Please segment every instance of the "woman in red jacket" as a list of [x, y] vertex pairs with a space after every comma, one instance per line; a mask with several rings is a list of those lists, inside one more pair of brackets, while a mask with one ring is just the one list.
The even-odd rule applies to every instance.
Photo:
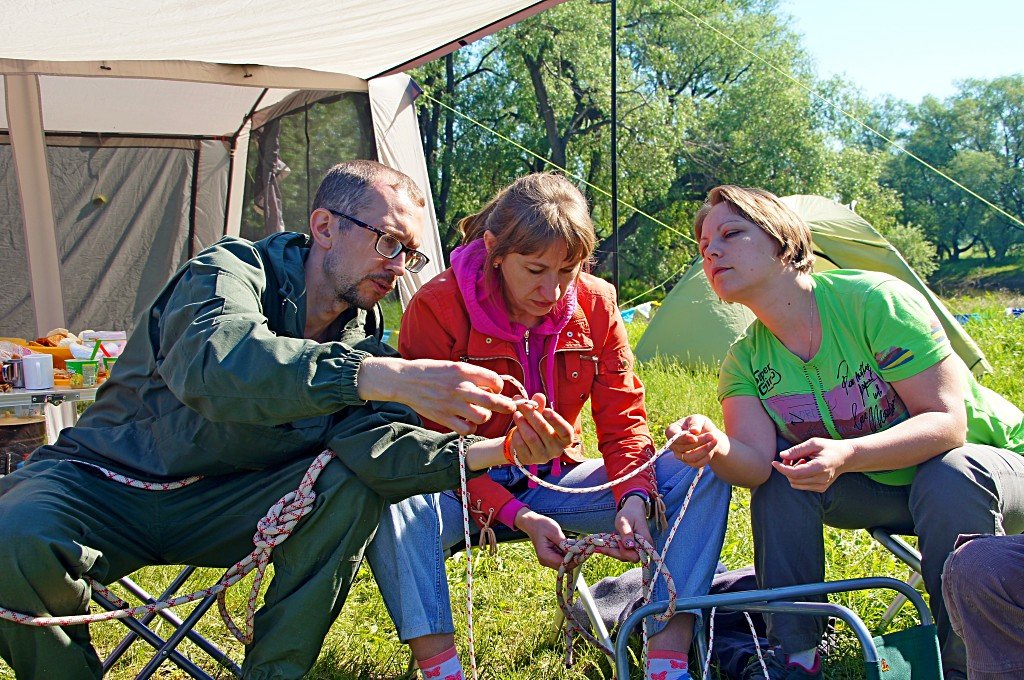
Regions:
[[[519, 179], [498, 194], [481, 212], [462, 220], [463, 244], [451, 254], [452, 267], [421, 287], [406, 309], [399, 338], [403, 357], [467, 361], [519, 379], [531, 395], [541, 393], [558, 413], [581, 433], [581, 410], [589, 400], [602, 458], [583, 458], [580, 440], [559, 459], [535, 469], [538, 476], [561, 486], [589, 487], [622, 477], [646, 463], [655, 451], [646, 421], [643, 386], [633, 371], [633, 357], [611, 285], [583, 271], [597, 242], [585, 198], [565, 177], [553, 174], [532, 174]], [[496, 522], [528, 534], [540, 563], [556, 569], [562, 560], [563, 529], [578, 533], [617, 532], [629, 549], [637, 533], [661, 550], [666, 532], [651, 526], [652, 508], [663, 507], [670, 527], [696, 472], [671, 456], [661, 456], [655, 466], [606, 491], [572, 495], [538, 487], [512, 465], [503, 466], [469, 482], [471, 513], [485, 535]], [[426, 677], [449, 677], [461, 670], [453, 642], [453, 625], [443, 562], [445, 554], [463, 538], [461, 503], [454, 492], [416, 497], [390, 507], [366, 555], [402, 640], [408, 642]], [[681, 597], [706, 593], [722, 546], [731, 488], [706, 470], [691, 500], [678, 535], [665, 557]], [[665, 625], [652, 621], [648, 675], [669, 680], [687, 679], [686, 656], [693, 629], [692, 614], [678, 614]], [[486, 437], [502, 436], [515, 425], [512, 417], [496, 416], [476, 431]], [[623, 549], [612, 556], [631, 561], [638, 559], [635, 550]], [[654, 599], [667, 598], [663, 582], [659, 582]]]

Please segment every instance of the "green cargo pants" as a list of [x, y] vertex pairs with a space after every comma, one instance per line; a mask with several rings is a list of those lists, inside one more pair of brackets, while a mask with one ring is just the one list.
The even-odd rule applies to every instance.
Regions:
[[[62, 615], [86, 613], [91, 594], [85, 575], [105, 584], [150, 564], [185, 564], [227, 568], [250, 552], [257, 522], [278, 499], [296, 488], [314, 456], [309, 456], [266, 470], [208, 477], [191, 486], [173, 491], [141, 491], [102, 477], [98, 472], [70, 461], [42, 460], [0, 480], [0, 606], [27, 613]], [[274, 578], [255, 617], [254, 639], [247, 649], [243, 669], [245, 678], [301, 678], [315, 662], [330, 626], [340, 612], [368, 542], [376, 528], [385, 501], [458, 485], [457, 443], [452, 435], [439, 435], [402, 424], [393, 425], [330, 440], [340, 459], [327, 464], [315, 485], [316, 498], [313, 511], [300, 521], [293, 534], [273, 551]], [[90, 643], [88, 626], [40, 628], [0, 621], [0, 654], [16, 671], [18, 679], [99, 678], [100, 662]]]

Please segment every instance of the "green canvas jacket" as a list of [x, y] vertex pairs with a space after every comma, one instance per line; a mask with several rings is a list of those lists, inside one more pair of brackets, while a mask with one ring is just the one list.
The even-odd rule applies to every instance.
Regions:
[[63, 430], [55, 443], [36, 450], [32, 460], [60, 458], [91, 462], [139, 479], [154, 481], [264, 469], [331, 447], [364, 482], [392, 501], [414, 494], [449, 488], [458, 483], [457, 437], [421, 430], [416, 413], [401, 404], [363, 401], [357, 396], [356, 375], [364, 357], [396, 354], [381, 341], [383, 321], [380, 309], [346, 311], [336, 341], [319, 343], [303, 338], [306, 304], [304, 262], [310, 248], [307, 235], [282, 232], [255, 243], [227, 236], [185, 264], [170, 280], [136, 326], [112, 374], [75, 427]]

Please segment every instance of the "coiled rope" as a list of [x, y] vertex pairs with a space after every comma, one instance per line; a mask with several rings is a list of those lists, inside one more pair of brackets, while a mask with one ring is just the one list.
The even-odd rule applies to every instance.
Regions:
[[[575, 580], [570, 577], [576, 567], [580, 566], [599, 548], [619, 548], [621, 539], [617, 534], [599, 533], [576, 539], [566, 539], [559, 546], [564, 555], [556, 579], [556, 598], [565, 618], [566, 664], [573, 665], [573, 636], [578, 634], [611, 656], [613, 652], [588, 631], [573, 613], [576, 591]], [[473, 619], [472, 542], [470, 536], [469, 509], [464, 438], [459, 437], [461, 495], [466, 559], [466, 584], [467, 637], [470, 667], [474, 680], [478, 680]], [[661, 554], [640, 535], [635, 535], [637, 553], [640, 557], [645, 604], [651, 600], [657, 576], [664, 578], [668, 592], [668, 604], [664, 613], [654, 616], [659, 621], [668, 621], [675, 613], [676, 591], [674, 583]], [[668, 452], [672, 444], [681, 435], [676, 435], [642, 465], [622, 476], [599, 485], [588, 487], [570, 488], [548, 482], [531, 473], [522, 463], [513, 448], [512, 457], [515, 465], [526, 477], [544, 488], [570, 494], [582, 494], [602, 491], [624, 482], [652, 467], [660, 456]], [[705, 469], [700, 467], [691, 483], [679, 513], [675, 519], [663, 547], [666, 554]], [[525, 388], [513, 376], [501, 375], [502, 379], [516, 387], [521, 396], [516, 401], [517, 406], [529, 400]], [[643, 646], [645, 659], [647, 654], [648, 638], [646, 618], [643, 627]]]
[[[64, 616], [34, 616], [0, 607], [0, 619], [26, 625], [42, 627], [79, 625], [130, 617], [136, 618], [162, 610], [203, 599], [212, 595], [217, 595], [218, 608], [228, 630], [244, 645], [252, 642], [253, 621], [258, 594], [273, 550], [290, 536], [298, 522], [311, 511], [316, 497], [313, 487], [322, 470], [336, 455], [327, 448], [315, 458], [295, 491], [288, 493], [275, 503], [257, 524], [257, 531], [253, 538], [254, 550], [247, 556], [228, 569], [220, 580], [213, 586], [185, 595], [132, 607], [101, 584], [90, 578], [85, 578], [92, 588], [116, 604], [118, 609], [101, 613]], [[244, 628], [239, 628], [230, 616], [225, 603], [225, 591], [253, 571], [256, 572], [247, 602]], [[155, 483], [136, 480], [93, 464], [74, 461], [98, 470], [109, 479], [140, 490], [167, 491], [187, 487], [203, 478], [198, 476], [168, 483]]]

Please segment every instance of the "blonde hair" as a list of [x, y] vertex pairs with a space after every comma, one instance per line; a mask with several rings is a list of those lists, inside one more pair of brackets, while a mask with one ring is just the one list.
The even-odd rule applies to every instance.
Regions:
[[541, 251], [553, 243], [565, 243], [567, 250], [567, 260], [575, 262], [588, 261], [596, 246], [596, 236], [586, 200], [580, 191], [562, 175], [551, 173], [534, 173], [519, 178], [498, 193], [480, 212], [463, 218], [459, 223], [464, 245], [482, 237], [485, 231], [490, 231], [495, 237], [494, 246], [488, 254], [488, 267], [498, 258], [510, 253], [533, 254]]
[[806, 273], [812, 270], [815, 258], [812, 245], [810, 229], [803, 219], [772, 193], [762, 189], [727, 185], [722, 185], [711, 189], [706, 200], [697, 213], [694, 224], [695, 238], [700, 241], [704, 221], [713, 207], [725, 202], [740, 216], [758, 226], [776, 241], [779, 247], [777, 254], [797, 271]]

